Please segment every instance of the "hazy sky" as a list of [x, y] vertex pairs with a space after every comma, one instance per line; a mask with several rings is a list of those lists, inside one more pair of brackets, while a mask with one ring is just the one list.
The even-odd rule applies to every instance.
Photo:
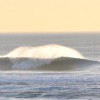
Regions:
[[86, 31], [100, 31], [100, 0], [0, 0], [0, 32], [69, 32]]

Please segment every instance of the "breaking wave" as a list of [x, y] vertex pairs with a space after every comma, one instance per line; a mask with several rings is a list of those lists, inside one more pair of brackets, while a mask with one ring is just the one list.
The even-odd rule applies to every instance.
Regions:
[[78, 52], [75, 50], [71, 48], [66, 47], [59, 45], [44, 45], [46, 46], [30, 47], [20, 47], [16, 49], [15, 49], [6, 55], [0, 57], [0, 70], [13, 70], [34, 71], [95, 71], [93, 70], [98, 71], [100, 66], [100, 62], [98, 61], [94, 61], [86, 59]]

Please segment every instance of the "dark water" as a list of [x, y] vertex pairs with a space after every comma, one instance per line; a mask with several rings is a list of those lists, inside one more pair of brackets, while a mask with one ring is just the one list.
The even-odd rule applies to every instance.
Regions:
[[[61, 100], [99, 100], [100, 98], [100, 75], [95, 73], [96, 74], [84, 73], [39, 73], [29, 72], [25, 72], [21, 71], [23, 72], [0, 72], [0, 99], [3, 100]], [[100, 40], [100, 35], [98, 34], [90, 34], [84, 33], [86, 34], [65, 34], [56, 34], [44, 35], [46, 34], [41, 35], [37, 34], [33, 35], [32, 34], [8, 35], [3, 35], [5, 34], [0, 35], [0, 54], [2, 55], [7, 53], [13, 49], [20, 46], [35, 46], [47, 44], [59, 44], [77, 49], [79, 51], [86, 57], [93, 60], [100, 60], [100, 46], [99, 48]]]

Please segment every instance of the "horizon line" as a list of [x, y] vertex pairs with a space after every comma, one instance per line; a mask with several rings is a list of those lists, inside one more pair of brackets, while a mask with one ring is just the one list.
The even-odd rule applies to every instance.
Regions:
[[73, 32], [0, 32], [0, 34], [100, 34], [100, 31], [96, 32], [98, 31], [88, 31], [90, 32], [86, 31], [80, 32], [82, 31], [78, 32], [80, 31], [76, 32], [77, 31]]

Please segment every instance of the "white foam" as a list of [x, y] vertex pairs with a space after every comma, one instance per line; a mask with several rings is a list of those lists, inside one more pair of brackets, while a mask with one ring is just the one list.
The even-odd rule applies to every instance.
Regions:
[[71, 48], [62, 46], [60, 45], [50, 44], [52, 45], [48, 45], [33, 47], [27, 47], [29, 46], [24, 47], [20, 47], [15, 49], [6, 55], [4, 56], [9, 57], [27, 57], [36, 58], [39, 59], [37, 58], [42, 59], [48, 59], [62, 57], [67, 57], [80, 58], [84, 58], [79, 52]]

